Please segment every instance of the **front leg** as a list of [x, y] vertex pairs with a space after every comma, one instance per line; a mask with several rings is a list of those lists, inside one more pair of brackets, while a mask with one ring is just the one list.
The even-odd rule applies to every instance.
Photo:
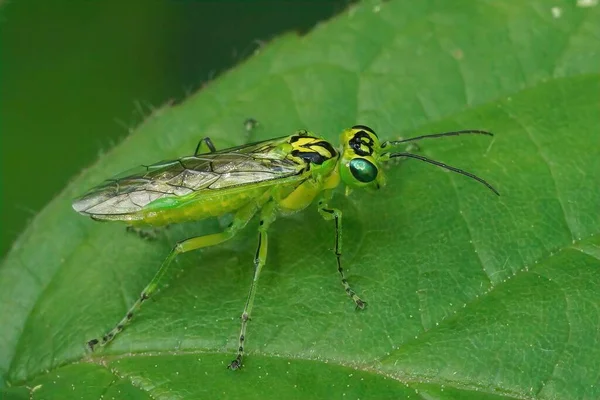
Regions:
[[357, 309], [365, 309], [366, 304], [349, 285], [346, 278], [341, 264], [342, 246], [342, 212], [338, 209], [329, 207], [327, 202], [331, 197], [331, 191], [328, 191], [318, 203], [318, 210], [325, 220], [335, 220], [335, 239], [334, 252], [336, 256], [337, 266], [338, 271], [341, 277], [341, 281], [345, 291], [354, 302]]
[[205, 137], [199, 141], [196, 147], [194, 154], [194, 156], [205, 153], [205, 148], [208, 149], [208, 153], [212, 153], [216, 152], [216, 148], [213, 143], [210, 137]]

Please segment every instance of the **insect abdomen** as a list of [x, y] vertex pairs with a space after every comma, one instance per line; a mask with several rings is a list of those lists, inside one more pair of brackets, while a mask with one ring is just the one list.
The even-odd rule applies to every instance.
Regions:
[[268, 188], [260, 187], [262, 188], [248, 189], [232, 193], [231, 191], [220, 194], [197, 196], [192, 195], [179, 198], [171, 197], [158, 200], [150, 204], [137, 213], [140, 217], [133, 219], [135, 225], [144, 225], [157, 226], [190, 221], [195, 221], [219, 216], [236, 211], [243, 206], [265, 194]]

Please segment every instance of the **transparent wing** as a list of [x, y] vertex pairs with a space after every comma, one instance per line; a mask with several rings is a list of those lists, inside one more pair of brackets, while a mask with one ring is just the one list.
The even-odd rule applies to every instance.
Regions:
[[131, 170], [105, 181], [102, 185], [95, 187], [73, 202], [73, 208], [80, 213], [88, 215], [107, 215], [135, 213], [154, 201], [165, 197], [198, 196], [218, 190], [225, 190], [246, 185], [267, 184], [277, 184], [279, 180], [296, 176], [300, 179], [304, 167], [287, 158], [287, 152], [279, 145], [285, 142], [288, 137], [269, 140], [209, 153], [156, 163]]

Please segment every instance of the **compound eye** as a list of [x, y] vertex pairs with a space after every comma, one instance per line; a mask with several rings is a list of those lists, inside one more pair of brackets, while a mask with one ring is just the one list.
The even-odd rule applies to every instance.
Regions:
[[356, 158], [351, 160], [349, 164], [349, 168], [353, 176], [359, 181], [365, 183], [371, 182], [376, 179], [378, 172], [377, 167], [372, 163], [365, 159], [361, 158]]

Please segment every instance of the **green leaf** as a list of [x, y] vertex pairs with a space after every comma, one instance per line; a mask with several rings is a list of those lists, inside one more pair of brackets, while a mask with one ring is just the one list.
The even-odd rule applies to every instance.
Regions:
[[[567, 1], [433, 1], [361, 3], [303, 37], [288, 34], [179, 105], [157, 110], [132, 135], [73, 182], [31, 222], [0, 268], [0, 370], [5, 398], [22, 398], [25, 389], [35, 398], [264, 398], [591, 399], [600, 397], [600, 184], [600, 154], [597, 126], [600, 86], [599, 9]], [[120, 224], [99, 224], [78, 215], [71, 209], [70, 200], [93, 184], [132, 166], [191, 153], [199, 138], [210, 136], [219, 148], [291, 133], [305, 127], [335, 142], [341, 129], [358, 123], [369, 125], [383, 138], [408, 137], [430, 132], [472, 128], [492, 130], [496, 137], [460, 137], [420, 142], [420, 154], [471, 171], [491, 182], [502, 194], [498, 198], [474, 181], [411, 159], [388, 168], [388, 187], [375, 193], [354, 192], [347, 199], [340, 192], [333, 203], [344, 211], [343, 261], [351, 284], [370, 305], [358, 313], [341, 288], [332, 253], [333, 228], [312, 209], [278, 220], [270, 229], [269, 258], [261, 278], [247, 340], [245, 368], [235, 373], [225, 368], [236, 352], [240, 315], [251, 277], [256, 238], [255, 224], [225, 244], [180, 256], [159, 291], [113, 344], [89, 355], [83, 343], [113, 326], [139, 294], [175, 241], [192, 235], [218, 231], [225, 221], [208, 221], [171, 228], [152, 243], [126, 233]], [[251, 137], [246, 137], [241, 124], [250, 116], [263, 124]]]

